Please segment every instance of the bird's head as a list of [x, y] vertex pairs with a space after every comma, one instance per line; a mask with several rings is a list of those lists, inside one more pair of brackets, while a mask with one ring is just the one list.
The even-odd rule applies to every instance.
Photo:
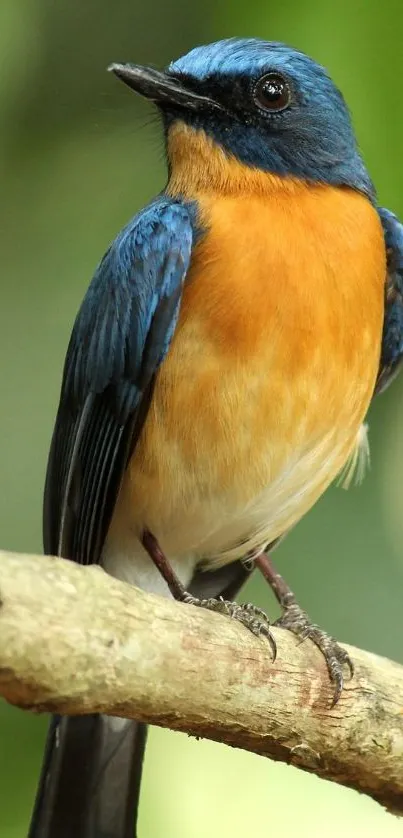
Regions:
[[156, 104], [162, 115], [167, 136], [168, 160], [172, 171], [178, 165], [184, 166], [189, 175], [192, 167], [205, 182], [219, 178], [223, 187], [229, 173], [224, 174], [224, 161], [233, 161], [251, 170], [318, 183], [350, 186], [373, 198], [373, 187], [359, 152], [346, 103], [324, 68], [302, 53], [282, 44], [253, 39], [235, 38], [196, 48], [161, 71], [132, 64], [113, 64], [110, 69], [130, 87]]

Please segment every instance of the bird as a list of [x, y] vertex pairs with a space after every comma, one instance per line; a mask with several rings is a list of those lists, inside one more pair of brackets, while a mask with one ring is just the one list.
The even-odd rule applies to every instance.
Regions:
[[[325, 68], [296, 48], [255, 38], [232, 38], [195, 48], [163, 70], [127, 63], [113, 63], [109, 69], [120, 81], [157, 107], [164, 134], [168, 175], [166, 186], [115, 238], [99, 264], [75, 320], [67, 352], [46, 477], [43, 522], [45, 552], [86, 565], [97, 562], [111, 575], [150, 592], [223, 613], [268, 642], [268, 655], [277, 653], [268, 616], [252, 605], [232, 602], [253, 567], [269, 581], [283, 612], [277, 624], [315, 642], [326, 659], [334, 704], [340, 695], [346, 670], [353, 674], [353, 663], [335, 640], [311, 622], [273, 563], [271, 552], [341, 473], [347, 482], [365, 467], [368, 454], [366, 414], [372, 399], [393, 381], [403, 358], [403, 226], [394, 213], [380, 206], [356, 139], [347, 104]], [[95, 715], [78, 718], [52, 718], [29, 838], [129, 838], [135, 834], [146, 728], [132, 721]]]

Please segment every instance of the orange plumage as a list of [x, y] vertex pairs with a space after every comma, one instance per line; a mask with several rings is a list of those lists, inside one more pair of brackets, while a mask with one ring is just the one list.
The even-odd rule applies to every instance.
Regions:
[[310, 184], [248, 168], [223, 153], [206, 135], [176, 123], [167, 142], [173, 173], [167, 192], [196, 201], [204, 234], [196, 247], [184, 292], [179, 323], [169, 353], [159, 372], [149, 415], [123, 484], [108, 540], [114, 542], [114, 533], [140, 533], [146, 523], [169, 556], [191, 555], [213, 566], [245, 555], [248, 550], [258, 550], [290, 528], [312, 506], [352, 455], [372, 395], [379, 362], [386, 266], [384, 241], [379, 217], [368, 199], [352, 189]]

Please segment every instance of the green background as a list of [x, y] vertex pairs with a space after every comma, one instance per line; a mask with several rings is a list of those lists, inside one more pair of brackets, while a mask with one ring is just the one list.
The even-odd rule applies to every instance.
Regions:
[[[232, 35], [254, 35], [290, 42], [326, 64], [350, 103], [363, 153], [379, 191], [380, 202], [403, 215], [403, 183], [402, 148], [403, 6], [399, 0], [283, 0], [282, 4], [264, 0], [208, 0], [196, 5], [179, 0], [144, 2], [137, 0], [69, 0], [63, 4], [44, 0], [0, 0], [0, 113], [1, 225], [0, 383], [1, 547], [32, 552], [41, 550], [41, 497], [47, 453], [57, 400], [62, 364], [73, 318], [97, 261], [116, 232], [165, 183], [161, 135], [151, 110], [104, 71], [113, 59], [163, 64], [197, 44]], [[333, 487], [280, 548], [276, 560], [312, 617], [341, 639], [402, 661], [403, 535], [402, 475], [403, 471], [403, 376], [370, 410], [372, 469], [362, 487], [345, 492]], [[140, 818], [141, 838], [189, 838], [287, 835], [298, 829], [298, 836], [403, 836], [403, 824], [366, 798], [291, 768], [207, 742], [197, 742], [181, 735], [153, 730], [147, 755]], [[46, 721], [0, 704], [0, 838], [25, 837], [40, 765]], [[256, 579], [244, 595], [275, 611], [267, 590]]]

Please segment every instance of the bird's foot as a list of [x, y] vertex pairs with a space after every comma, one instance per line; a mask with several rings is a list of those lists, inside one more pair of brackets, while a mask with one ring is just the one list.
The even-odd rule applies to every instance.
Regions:
[[284, 579], [277, 571], [270, 557], [265, 553], [261, 553], [255, 559], [255, 564], [269, 584], [276, 598], [282, 609], [282, 615], [273, 625], [289, 630], [301, 640], [310, 639], [318, 647], [325, 659], [331, 682], [334, 687], [333, 700], [331, 706], [334, 707], [340, 698], [344, 682], [344, 668], [348, 668], [350, 677], [353, 677], [354, 671], [353, 663], [345, 650], [337, 643], [335, 639], [328, 635], [318, 626], [312, 623], [307, 614], [300, 608], [292, 591]]
[[276, 642], [270, 628], [270, 620], [264, 611], [250, 603], [240, 604], [220, 598], [199, 599], [186, 592], [181, 598], [182, 602], [200, 607], [229, 617], [239, 622], [243, 625], [257, 637], [266, 637], [271, 647], [273, 661], [275, 660], [277, 652]]
[[166, 582], [173, 597], [178, 601], [193, 605], [231, 617], [242, 624], [257, 637], [266, 637], [271, 647], [273, 662], [276, 657], [277, 649], [275, 640], [270, 629], [270, 621], [265, 612], [252, 604], [240, 604], [221, 598], [197, 598], [186, 591], [159, 545], [158, 541], [150, 531], [145, 530], [142, 537], [142, 543], [148, 554]]
[[307, 614], [300, 607], [291, 593], [287, 602], [283, 604], [284, 611], [282, 615], [273, 625], [287, 629], [302, 641], [309, 639], [316, 645], [324, 656], [331, 681], [334, 687], [334, 693], [331, 707], [335, 706], [339, 699], [343, 688], [344, 680], [344, 669], [348, 668], [351, 679], [354, 673], [354, 666], [348, 654], [337, 642], [334, 638], [330, 636], [317, 625], [311, 622]]

